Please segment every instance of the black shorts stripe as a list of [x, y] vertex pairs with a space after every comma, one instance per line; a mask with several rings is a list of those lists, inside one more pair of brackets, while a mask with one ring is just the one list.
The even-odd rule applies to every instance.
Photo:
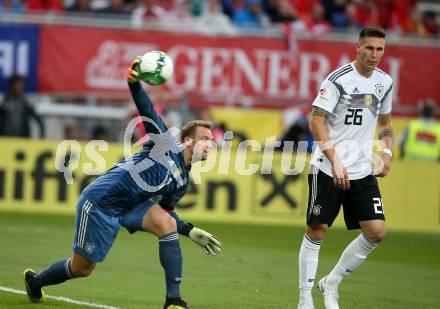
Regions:
[[351, 64], [347, 64], [330, 75], [328, 79], [330, 80], [333, 77], [337, 74], [346, 69], [351, 67]]
[[312, 209], [313, 208], [316, 198], [317, 184], [317, 180], [318, 168], [312, 165], [311, 170], [312, 177], [311, 194], [311, 203], [310, 201], [311, 206], [309, 212], [309, 216]]

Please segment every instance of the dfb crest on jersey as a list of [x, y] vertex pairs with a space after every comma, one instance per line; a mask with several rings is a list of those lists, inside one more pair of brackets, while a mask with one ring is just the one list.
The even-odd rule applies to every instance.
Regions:
[[383, 96], [384, 92], [384, 86], [381, 84], [376, 84], [375, 87], [375, 93], [378, 98], [381, 98]]
[[373, 98], [371, 94], [365, 94], [364, 98], [364, 102], [365, 106], [369, 107], [373, 102]]

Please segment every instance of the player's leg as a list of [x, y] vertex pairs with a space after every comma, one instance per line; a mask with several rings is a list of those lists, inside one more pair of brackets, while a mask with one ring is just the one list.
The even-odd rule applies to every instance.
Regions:
[[95, 267], [96, 263], [91, 261], [75, 252], [74, 252], [71, 258], [59, 260], [51, 265], [46, 269], [37, 274], [32, 269], [28, 269], [23, 272], [23, 278], [25, 282], [27, 291], [29, 298], [32, 302], [44, 302], [45, 298], [44, 292], [42, 289], [43, 286], [55, 285], [77, 277], [85, 277], [90, 275]]
[[311, 292], [313, 287], [318, 265], [320, 247], [322, 243], [325, 234], [329, 227], [325, 224], [318, 224], [316, 225], [312, 224], [308, 226], [302, 242], [299, 253], [299, 283], [300, 297], [298, 307], [298, 309], [314, 309], [312, 294]]
[[373, 220], [369, 221], [363, 221], [359, 222], [361, 227], [362, 232], [346, 247], [334, 269], [331, 271], [327, 277], [328, 284], [339, 285], [343, 279], [352, 273], [364, 262], [367, 257], [385, 237], [385, 221], [381, 220]]
[[85, 277], [90, 275], [95, 267], [96, 263], [104, 259], [116, 236], [120, 226], [118, 220], [105, 214], [82, 197], [79, 202], [77, 207], [76, 228], [73, 246], [74, 252], [70, 258], [60, 260], [54, 263], [38, 274], [29, 269], [23, 272], [23, 278], [25, 282], [28, 296], [32, 302], [43, 302], [45, 297], [42, 287], [51, 285], [55, 285], [77, 277]]
[[91, 274], [94, 270], [96, 266], [96, 262], [92, 261], [87, 258], [76, 252], [73, 252], [71, 259], [70, 257], [70, 262], [69, 266], [72, 277], [87, 277], [91, 275]]
[[[328, 276], [324, 277], [320, 283], [321, 289], [327, 289], [329, 293], [336, 290], [336, 295], [332, 296], [337, 299], [337, 290], [339, 285], [343, 279], [352, 273], [364, 262], [367, 257], [384, 238], [386, 231], [381, 197], [377, 182], [374, 176], [369, 176], [360, 180], [351, 181], [351, 188], [343, 202], [344, 208], [344, 216], [348, 230], [361, 228], [361, 233], [346, 247], [337, 263]], [[335, 303], [330, 294], [328, 298], [329, 303]], [[334, 305], [327, 308], [339, 308]]]
[[182, 278], [182, 257], [177, 226], [175, 220], [158, 205], [154, 205], [148, 210], [143, 219], [142, 226], [144, 231], [148, 231], [159, 237], [159, 248], [160, 262], [165, 271], [166, 289], [166, 302], [163, 308], [167, 308], [173, 305], [183, 308], [188, 308], [187, 304], [180, 298], [180, 285]]
[[335, 219], [340, 208], [341, 193], [339, 189], [333, 187], [333, 182], [331, 177], [312, 167], [309, 177], [309, 197], [307, 215], [307, 228], [299, 252], [299, 281], [300, 297], [298, 309], [314, 308], [312, 296], [311, 292], [313, 287], [318, 265], [320, 247], [324, 237], [329, 227]]
[[138, 231], [146, 231], [155, 234], [159, 239], [159, 249], [160, 261], [165, 273], [166, 287], [166, 302], [164, 308], [167, 308], [172, 305], [183, 308], [187, 308], [187, 304], [180, 298], [180, 286], [182, 274], [182, 257], [176, 223], [174, 219], [152, 200], [149, 200], [135, 207], [121, 219], [121, 225], [127, 228], [130, 233]]

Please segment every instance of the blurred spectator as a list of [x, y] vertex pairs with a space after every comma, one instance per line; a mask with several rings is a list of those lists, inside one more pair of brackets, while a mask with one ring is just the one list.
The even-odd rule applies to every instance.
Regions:
[[24, 5], [22, 0], [0, 0], [0, 12], [9, 13], [24, 13], [25, 11], [25, 5]]
[[378, 25], [378, 12], [376, 4], [374, 0], [356, 0], [357, 21], [361, 26], [362, 27], [370, 26], [374, 26]]
[[158, 19], [163, 18], [167, 16], [168, 12], [154, 0], [137, 0], [135, 7], [132, 12], [132, 21], [134, 25], [140, 26], [145, 20]]
[[67, 10], [68, 11], [75, 12], [88, 13], [92, 12], [91, 4], [90, 0], [75, 0], [72, 6], [68, 7]]
[[378, 13], [378, 20], [379, 26], [390, 31], [404, 32], [408, 32], [412, 31], [411, 18], [411, 14], [414, 8], [415, 0], [376, 0], [377, 9]]
[[190, 3], [190, 12], [192, 16], [201, 16], [203, 12], [203, 9], [205, 5], [205, 2], [207, 2], [210, 0], [191, 0]]
[[98, 13], [107, 14], [128, 14], [124, 6], [124, 0], [109, 0], [108, 6], [104, 8], [95, 11]]
[[[321, 2], [322, 3], [326, 1], [312, 0], [289, 0], [290, 3], [296, 12], [298, 16], [298, 17], [302, 19], [307, 17], [310, 13], [315, 5]], [[323, 10], [326, 10], [325, 6]]]
[[237, 130], [233, 130], [227, 127], [226, 123], [224, 122], [215, 121], [212, 115], [211, 109], [208, 107], [197, 110], [195, 117], [198, 119], [207, 121], [211, 121], [213, 124], [213, 128], [211, 129], [214, 139], [214, 140], [218, 147], [222, 147], [223, 143], [225, 140], [225, 132], [229, 131], [233, 131], [232, 142], [233, 147], [237, 147], [241, 142], [248, 140], [248, 138], [246, 134], [242, 132]]
[[313, 137], [309, 129], [308, 119], [304, 112], [300, 108], [293, 107], [284, 111], [283, 116], [283, 123], [284, 131], [280, 140], [282, 144], [276, 149], [282, 151], [286, 142], [293, 142], [293, 150], [297, 150], [300, 142], [307, 142], [307, 152], [310, 153], [313, 151]]
[[77, 139], [78, 138], [76, 134], [75, 133], [75, 121], [73, 117], [62, 117], [61, 120], [62, 120], [63, 128], [63, 132], [62, 139], [69, 140]]
[[[390, 18], [390, 23], [381, 25], [383, 28], [389, 29], [393, 31], [402, 31], [407, 33], [416, 31], [415, 30], [414, 24], [412, 20], [412, 16], [415, 9], [416, 0], [401, 0], [397, 1], [393, 1], [393, 5], [392, 18]], [[381, 12], [380, 7], [379, 8], [379, 12]]]
[[426, 100], [421, 107], [419, 119], [415, 119], [410, 121], [409, 125], [402, 134], [402, 135], [399, 139], [400, 155], [400, 159], [411, 160], [436, 161], [440, 161], [440, 125], [434, 117], [435, 113], [435, 102], [431, 100]]
[[297, 13], [294, 7], [289, 0], [265, 0], [263, 6], [270, 19], [270, 21], [274, 23], [285, 22], [290, 22], [294, 21], [298, 19]]
[[167, 21], [172, 21], [172, 19], [182, 22], [185, 27], [189, 27], [187, 26], [194, 27], [195, 25], [194, 20], [195, 20], [192, 14], [191, 13], [191, 7], [192, 3], [191, 0], [174, 0], [174, 3], [172, 11], [167, 15]]
[[421, 14], [421, 20], [418, 25], [417, 29], [420, 36], [425, 37], [438, 38], [439, 36], [439, 25], [437, 22], [436, 13], [432, 11], [426, 11]]
[[27, 3], [27, 10], [32, 11], [47, 11], [60, 12], [64, 10], [63, 4], [61, 0], [28, 0]]
[[103, 126], [102, 125], [98, 125], [94, 127], [93, 128], [91, 134], [91, 140], [103, 140], [107, 141], [110, 139], [108, 130]]
[[325, 20], [325, 13], [324, 8], [319, 2], [313, 6], [310, 16], [307, 18], [293, 23], [293, 28], [294, 30], [303, 32], [307, 34], [316, 35], [320, 35], [329, 31], [331, 26], [329, 22]]
[[332, 26], [337, 29], [342, 29], [346, 30], [359, 28], [357, 20], [357, 9], [354, 3], [341, 0], [337, 1], [334, 1], [334, 4], [332, 8], [332, 12], [330, 16], [329, 16]]
[[235, 27], [234, 28], [231, 21], [222, 11], [221, 0], [206, 0], [201, 13], [200, 20], [201, 24], [200, 31], [206, 33], [228, 34], [232, 34], [236, 32]]
[[40, 138], [44, 138], [44, 125], [42, 120], [29, 103], [24, 94], [24, 77], [17, 75], [12, 75], [9, 80], [9, 89], [0, 105], [0, 135], [20, 137], [31, 137], [31, 119], [35, 119], [39, 127]]
[[[394, 0], [376, 0], [376, 3], [378, 11], [378, 25], [383, 28], [386, 29], [390, 29], [394, 28], [394, 18], [393, 14], [394, 8]], [[400, 2], [405, 2], [403, 1], [397, 1]]]
[[261, 0], [234, 0], [234, 10], [233, 14], [232, 19], [235, 25], [245, 27], [267, 27], [270, 23], [269, 17], [265, 13], [261, 4]]
[[346, 31], [351, 31], [356, 32], [363, 27], [358, 23], [357, 17], [357, 13], [355, 4], [351, 3], [347, 3], [345, 6], [344, 11], [345, 18], [345, 23], [344, 28], [345, 26]]
[[232, 0], [221, 0], [223, 13], [227, 16], [232, 20], [233, 19], [234, 7], [234, 1]]

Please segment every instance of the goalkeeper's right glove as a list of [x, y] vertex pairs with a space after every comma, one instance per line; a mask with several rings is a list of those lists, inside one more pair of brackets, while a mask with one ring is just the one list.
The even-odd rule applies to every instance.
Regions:
[[127, 71], [127, 80], [130, 84], [131, 83], [139, 81], [139, 74], [140, 76], [139, 70], [139, 66], [141, 59], [140, 55], [139, 57], [138, 55], [132, 62], [129, 67]]

